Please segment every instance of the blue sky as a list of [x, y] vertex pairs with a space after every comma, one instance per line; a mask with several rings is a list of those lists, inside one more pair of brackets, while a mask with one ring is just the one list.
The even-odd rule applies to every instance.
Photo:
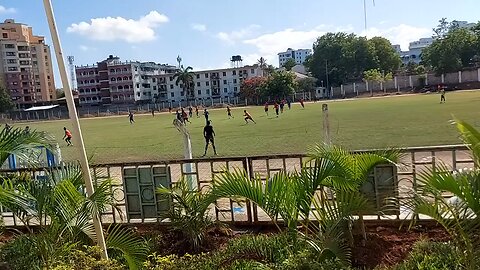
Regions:
[[[105, 58], [111, 53], [125, 60], [136, 60], [175, 64], [177, 55], [181, 55], [184, 64], [198, 69], [228, 67], [231, 55], [243, 55], [244, 64], [252, 64], [261, 56], [265, 57], [271, 65], [279, 65], [275, 54], [290, 47], [297, 48], [311, 48], [314, 39], [328, 31], [346, 31], [364, 35], [363, 0], [176, 0], [52, 0], [65, 55], [74, 55], [77, 65], [92, 64]], [[478, 0], [404, 0], [400, 1], [384, 0], [376, 0], [374, 6], [372, 0], [367, 0], [368, 12], [368, 36], [380, 35], [388, 38], [394, 43], [401, 44], [403, 49], [407, 49], [408, 43], [421, 37], [430, 36], [432, 29], [442, 17], [473, 22], [480, 21], [480, 6]], [[49, 33], [41, 0], [0, 0], [0, 19], [13, 18], [17, 21], [32, 26], [35, 34], [45, 35], [50, 44]], [[58, 76], [56, 82], [60, 85]]]

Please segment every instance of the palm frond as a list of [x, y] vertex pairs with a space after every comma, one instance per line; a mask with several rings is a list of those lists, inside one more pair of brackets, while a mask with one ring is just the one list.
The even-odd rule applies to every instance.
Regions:
[[[19, 159], [24, 160], [29, 160], [30, 154], [33, 151], [38, 147], [45, 147], [48, 149], [52, 150], [53, 140], [47, 133], [34, 130], [27, 132], [20, 128], [15, 128], [8, 130], [3, 128], [0, 132], [0, 165], [4, 163], [8, 158], [12, 154], [16, 155]], [[35, 160], [30, 160], [31, 163]]]
[[136, 236], [130, 231], [119, 226], [110, 226], [107, 232], [106, 243], [107, 247], [110, 252], [114, 252], [115, 251], [120, 252], [123, 257], [127, 262], [129, 269], [140, 269], [142, 264], [146, 260], [148, 253], [149, 249], [146, 243], [143, 239]]
[[477, 130], [472, 126], [466, 122], [455, 118], [454, 122], [465, 144], [467, 144], [471, 151], [473, 156], [474, 162], [476, 164], [477, 168], [480, 166], [480, 132]]

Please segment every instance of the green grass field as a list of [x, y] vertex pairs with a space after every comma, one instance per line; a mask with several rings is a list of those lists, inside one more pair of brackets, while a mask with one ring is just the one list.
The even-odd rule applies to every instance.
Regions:
[[[330, 125], [333, 142], [351, 149], [367, 149], [394, 146], [398, 147], [439, 145], [460, 143], [455, 129], [449, 122], [454, 116], [467, 121], [480, 129], [480, 91], [463, 92], [447, 93], [447, 104], [439, 104], [439, 94], [416, 95], [334, 102], [329, 102]], [[273, 108], [270, 107], [270, 116], [265, 115], [262, 107], [247, 108], [257, 122], [246, 125], [242, 116], [243, 108], [233, 109], [234, 119], [228, 119], [224, 109], [211, 111], [210, 116], [217, 135], [216, 140], [217, 150], [220, 156], [260, 155], [305, 152], [309, 146], [323, 140], [321, 102], [307, 104], [304, 110], [299, 104], [293, 104], [291, 110], [287, 110], [278, 118], [274, 117]], [[88, 154], [94, 163], [136, 161], [181, 158], [183, 151], [183, 141], [181, 135], [172, 124], [173, 114], [156, 114], [156, 116], [146, 115], [136, 115], [136, 124], [130, 125], [127, 116], [118, 117], [82, 119], [81, 123]], [[76, 159], [75, 147], [66, 147], [62, 139], [64, 126], [70, 129], [70, 122], [66, 121], [28, 123], [31, 128], [46, 131], [54, 135], [61, 147], [65, 159]], [[198, 157], [203, 154], [204, 142], [202, 132], [205, 121], [203, 117], [198, 118], [194, 117], [188, 127], [190, 131], [194, 156]], [[73, 141], [75, 145], [75, 133]]]

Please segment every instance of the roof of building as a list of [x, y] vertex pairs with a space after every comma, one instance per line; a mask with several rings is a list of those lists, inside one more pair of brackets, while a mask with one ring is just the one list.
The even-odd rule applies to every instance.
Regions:
[[59, 106], [60, 105], [49, 105], [45, 106], [37, 106], [35, 107], [36, 106], [23, 110], [26, 111], [40, 111], [52, 109]]

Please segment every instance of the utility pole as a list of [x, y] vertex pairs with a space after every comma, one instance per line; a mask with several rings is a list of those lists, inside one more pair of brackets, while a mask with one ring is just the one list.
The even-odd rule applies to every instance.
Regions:
[[[325, 84], [328, 93], [331, 93], [330, 92], [329, 87], [329, 79], [328, 64], [328, 60], [325, 60], [325, 64], [326, 72], [325, 70], [326, 76], [326, 86]], [[330, 94], [329, 95], [329, 99], [330, 98]]]
[[[51, 34], [62, 83], [64, 89], [70, 120], [72, 124], [74, 133], [78, 138], [77, 149], [79, 153], [79, 159], [87, 193], [90, 197], [94, 192], [94, 188], [91, 175], [86, 153], [82, 134], [80, 125], [75, 106], [73, 95], [70, 88], [64, 60], [59, 37], [55, 22], [52, 6], [50, 0], [43, 0], [45, 10], [47, 19]], [[96, 241], [102, 252], [102, 258], [108, 259], [108, 255], [100, 218], [97, 214], [94, 214], [92, 218], [96, 236]]]

